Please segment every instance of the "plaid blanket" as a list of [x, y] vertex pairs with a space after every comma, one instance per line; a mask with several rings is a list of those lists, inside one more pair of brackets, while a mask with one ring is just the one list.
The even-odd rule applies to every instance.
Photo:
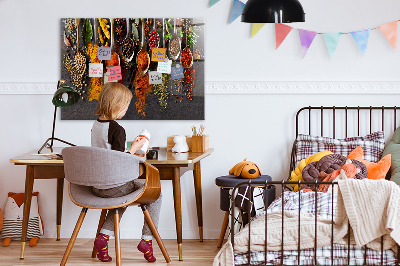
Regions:
[[[381, 252], [362, 247], [358, 247], [354, 245], [350, 245], [350, 257], [347, 245], [333, 244], [333, 255], [334, 259], [332, 264], [332, 247], [328, 246], [316, 249], [317, 265], [365, 265], [381, 265], [381, 259], [383, 259], [383, 265], [395, 265], [396, 259], [394, 252], [391, 250], [386, 250], [382, 253], [383, 257], [381, 258]], [[268, 207], [267, 214], [282, 211], [282, 203], [284, 210], [299, 210], [302, 212], [312, 213], [327, 219], [332, 219], [332, 213], [335, 214], [336, 202], [336, 194], [317, 192], [317, 196], [314, 191], [306, 192], [290, 192], [283, 193], [285, 194], [277, 199]], [[283, 256], [283, 265], [298, 265], [298, 259], [300, 259], [300, 265], [314, 265], [314, 249], [301, 250], [299, 256], [297, 250], [288, 251], [284, 251]], [[265, 264], [265, 254], [267, 258], [266, 265], [281, 265], [281, 251], [267, 251], [267, 253], [263, 252], [250, 252], [250, 265]], [[235, 265], [241, 265], [248, 264], [248, 253], [235, 254]], [[265, 215], [265, 212], [254, 217], [255, 220], [261, 215]], [[348, 256], [350, 260], [348, 264]]]

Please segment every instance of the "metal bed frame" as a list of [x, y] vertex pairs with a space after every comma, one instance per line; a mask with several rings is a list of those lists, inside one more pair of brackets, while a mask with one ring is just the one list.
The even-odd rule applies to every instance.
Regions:
[[[344, 121], [341, 121], [344, 126], [345, 132], [345, 137], [348, 137], [349, 113], [356, 112], [357, 118], [357, 136], [360, 136], [360, 113], [369, 112], [369, 130], [372, 134], [373, 116], [376, 112], [381, 112], [381, 130], [384, 131], [385, 127], [385, 114], [388, 111], [393, 112], [393, 130], [396, 129], [397, 112], [400, 108], [396, 107], [371, 107], [373, 106], [365, 107], [347, 107], [338, 107], [334, 106], [330, 107], [302, 107], [296, 114], [296, 139], [299, 134], [299, 126], [300, 114], [304, 111], [308, 111], [308, 134], [311, 135], [312, 128], [311, 123], [311, 114], [313, 110], [319, 111], [320, 119], [320, 136], [324, 136], [324, 111], [329, 109], [332, 116], [333, 139], [336, 137], [336, 123], [338, 119], [336, 119], [337, 112], [344, 112]], [[295, 184], [300, 186], [301, 184], [314, 185], [314, 191], [317, 192], [318, 185], [331, 184], [333, 189], [338, 184], [336, 181], [328, 182], [321, 182], [317, 181], [313, 182], [291, 181], [253, 181], [251, 180], [243, 182], [235, 186], [231, 194], [235, 195], [236, 190], [240, 187], [247, 186], [263, 188], [265, 192], [266, 198], [268, 198], [268, 187], [272, 185], [281, 186], [282, 190], [282, 195], [287, 190], [291, 190], [289, 185]], [[267, 207], [267, 201], [264, 202], [265, 212], [265, 238], [264, 261], [258, 265], [272, 265], [267, 263], [267, 234], [268, 230]], [[235, 215], [234, 200], [232, 196], [231, 205], [231, 224], [230, 241], [234, 249], [234, 219]], [[331, 256], [332, 266], [334, 262], [333, 237], [333, 230], [334, 218], [333, 214], [334, 208], [334, 193], [332, 193], [332, 218]], [[317, 215], [315, 215], [315, 231], [313, 264], [307, 265], [318, 265], [316, 253], [317, 243]], [[251, 251], [250, 247], [251, 239], [251, 220], [250, 218], [248, 223], [249, 231], [249, 241], [247, 247], [247, 265], [251, 265]], [[282, 231], [280, 257], [280, 265], [283, 265], [284, 237], [284, 219], [282, 215]], [[296, 140], [293, 145], [291, 156], [289, 177], [291, 171], [296, 168], [295, 161], [296, 156], [295, 151]], [[347, 238], [347, 265], [350, 265], [350, 226], [349, 224]], [[298, 236], [297, 265], [305, 265], [300, 263], [300, 256], [301, 252], [300, 245], [301, 239], [299, 230]], [[384, 265], [383, 256], [383, 235], [381, 238], [381, 248], [380, 265]], [[400, 265], [400, 246], [397, 244], [398, 251], [395, 265]], [[367, 265], [366, 246], [363, 246], [364, 252], [364, 261], [363, 265]], [[317, 202], [319, 201], [315, 192], [315, 213], [317, 213]], [[298, 212], [299, 216], [298, 225], [300, 228], [300, 203]], [[282, 196], [282, 212], [284, 212], [284, 199]], [[299, 189], [299, 202], [301, 202], [301, 193]], [[252, 191], [250, 188], [250, 198], [252, 198]]]

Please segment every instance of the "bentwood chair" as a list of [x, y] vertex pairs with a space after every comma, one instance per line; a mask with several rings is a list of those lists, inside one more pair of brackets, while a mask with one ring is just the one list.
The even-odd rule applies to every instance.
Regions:
[[[76, 146], [62, 149], [64, 165], [65, 178], [69, 182], [69, 196], [73, 203], [83, 208], [60, 264], [65, 266], [88, 209], [102, 209], [96, 236], [97, 237], [105, 219], [108, 209], [117, 209], [114, 218], [116, 265], [121, 265], [120, 233], [118, 208], [130, 205], [139, 205], [144, 213], [145, 219], [149, 225], [154, 236], [167, 263], [171, 261], [166, 249], [145, 204], [151, 203], [158, 199], [161, 191], [161, 187], [159, 173], [157, 169], [140, 158], [123, 152], [93, 147], [82, 147]], [[145, 177], [145, 179], [137, 180], [145, 182], [143, 188], [125, 196], [114, 198], [103, 198], [95, 196], [92, 192], [91, 186], [108, 186], [117, 185], [131, 180], [133, 176], [138, 176]], [[92, 257], [95, 258], [96, 254], [95, 248], [93, 248]], [[138, 162], [140, 162], [138, 170]]]

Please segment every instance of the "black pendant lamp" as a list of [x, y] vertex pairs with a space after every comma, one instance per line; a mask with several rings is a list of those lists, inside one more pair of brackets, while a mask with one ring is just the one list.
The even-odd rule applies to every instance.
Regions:
[[303, 8], [301, 4], [298, 0], [248, 0], [244, 7], [242, 14], [241, 21], [249, 23], [282, 23], [301, 22], [305, 22], [305, 16]]

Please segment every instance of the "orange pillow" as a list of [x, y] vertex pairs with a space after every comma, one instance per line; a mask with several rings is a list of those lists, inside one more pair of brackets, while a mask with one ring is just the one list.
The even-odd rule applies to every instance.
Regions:
[[382, 158], [379, 162], [375, 163], [367, 161], [363, 159], [363, 151], [361, 146], [356, 147], [353, 151], [346, 157], [350, 159], [355, 159], [365, 164], [367, 168], [368, 172], [368, 179], [372, 179], [376, 180], [385, 178], [387, 173], [388, 172], [391, 165], [391, 154], [388, 154]]

